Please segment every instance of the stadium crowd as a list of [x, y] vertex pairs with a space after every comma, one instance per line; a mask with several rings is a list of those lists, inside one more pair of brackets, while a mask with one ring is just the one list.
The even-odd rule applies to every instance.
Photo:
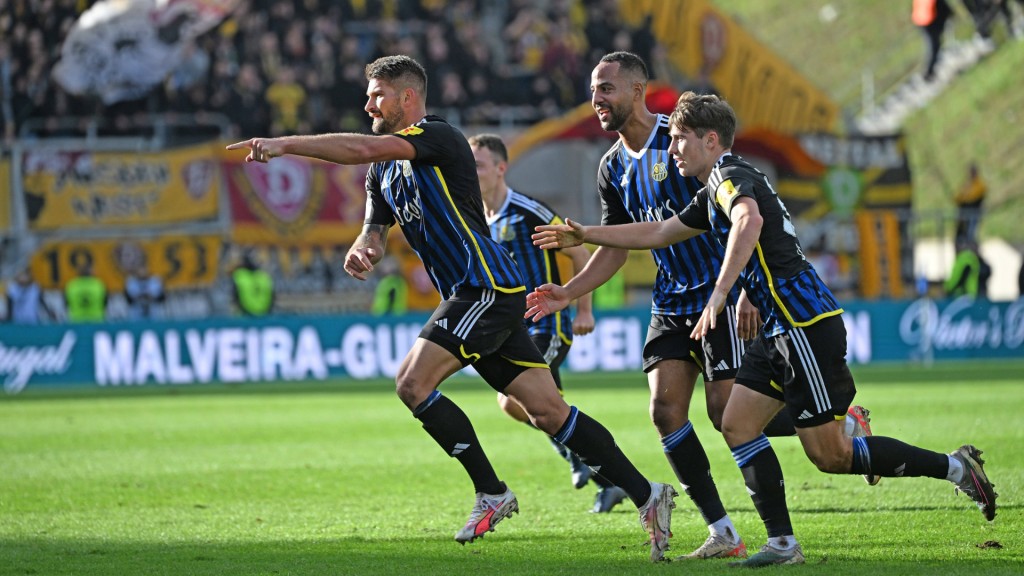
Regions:
[[26, 133], [41, 135], [81, 134], [85, 122], [98, 120], [103, 134], [131, 134], [150, 126], [153, 113], [188, 124], [203, 123], [205, 113], [221, 113], [230, 121], [232, 135], [303, 133], [331, 131], [366, 131], [364, 64], [382, 55], [407, 54], [424, 64], [432, 81], [428, 105], [457, 124], [530, 124], [586, 101], [589, 65], [605, 52], [630, 49], [654, 64], [655, 75], [660, 68], [654, 38], [647, 28], [629, 29], [618, 23], [618, 0], [381, 0], [243, 0], [223, 23], [199, 37], [167, 80], [143, 98], [106, 105], [97, 97], [69, 95], [50, 74], [61, 55], [61, 42], [82, 12], [95, 3], [90, 0], [0, 0], [0, 89], [2, 93], [0, 124], [7, 145], [27, 123]]

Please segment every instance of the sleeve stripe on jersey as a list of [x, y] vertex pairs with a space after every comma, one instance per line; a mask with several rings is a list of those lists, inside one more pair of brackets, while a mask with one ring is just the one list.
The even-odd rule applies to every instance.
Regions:
[[487, 275], [490, 282], [495, 290], [505, 293], [515, 293], [525, 291], [525, 286], [520, 286], [513, 288], [507, 288], [499, 286], [495, 280], [492, 272], [480, 247], [475, 235], [463, 218], [450, 194], [447, 184], [439, 167], [434, 166], [433, 169], [454, 213], [457, 217], [471, 240], [480, 260], [482, 266]]
[[535, 214], [540, 220], [550, 221], [557, 217], [553, 212], [544, 205], [537, 201], [520, 194], [515, 194], [511, 196], [512, 202]]
[[799, 322], [795, 321], [790, 312], [777, 294], [774, 280], [766, 263], [760, 243], [757, 243], [755, 247], [761, 267], [764, 271], [768, 287], [772, 294], [773, 298], [790, 324], [795, 327], [802, 327], [811, 325], [825, 318], [841, 314], [845, 311], [841, 308], [820, 314], [804, 322]]

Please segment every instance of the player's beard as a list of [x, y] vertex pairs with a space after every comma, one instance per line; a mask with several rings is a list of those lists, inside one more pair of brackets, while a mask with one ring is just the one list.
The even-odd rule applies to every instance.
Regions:
[[381, 116], [372, 120], [372, 131], [376, 134], [389, 134], [394, 133], [405, 127], [402, 124], [404, 119], [403, 114], [401, 109], [396, 107], [390, 111], [381, 110]]
[[603, 121], [599, 120], [603, 129], [610, 132], [614, 131], [616, 132], [620, 130], [629, 117], [630, 109], [625, 106], [620, 107], [616, 106], [609, 106], [609, 116], [607, 120]]

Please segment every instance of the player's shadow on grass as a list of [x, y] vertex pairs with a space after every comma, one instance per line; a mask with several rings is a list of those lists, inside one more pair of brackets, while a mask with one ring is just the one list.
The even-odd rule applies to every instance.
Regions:
[[[903, 512], [931, 512], [935, 511], [948, 512], [954, 512], [962, 510], [969, 513], [973, 511], [973, 503], [966, 503], [963, 507], [952, 504], [919, 505], [911, 506], [848, 506], [818, 507], [806, 508], [790, 505], [790, 513], [809, 514], [849, 514]], [[758, 514], [752, 506], [731, 506], [729, 510], [730, 514], [743, 513]], [[998, 505], [996, 522], [998, 523], [998, 513], [1006, 511], [1024, 509], [1024, 505], [1020, 504]], [[979, 521], [983, 519], [979, 515]]]
[[[553, 537], [544, 534], [511, 532], [465, 546], [430, 535], [400, 538], [373, 539], [356, 533], [350, 536], [296, 536], [289, 540], [271, 539], [256, 533], [240, 542], [217, 542], [207, 535], [190, 539], [187, 534], [167, 534], [167, 541], [152, 542], [122, 541], [112, 535], [87, 539], [62, 539], [40, 535], [0, 538], [0, 549], [5, 550], [1, 574], [164, 575], [228, 576], [233, 575], [389, 575], [444, 576], [481, 573], [508, 576], [582, 574], [589, 576], [649, 574], [666, 575], [666, 569], [679, 570], [683, 567], [650, 564], [642, 533], [624, 537], [620, 532], [599, 534], [574, 532]], [[874, 549], [871, 553], [884, 555], [884, 560], [875, 560], [860, 554], [847, 558], [816, 549], [808, 557], [808, 564], [829, 564], [829, 573], [886, 574], [935, 574], [936, 567], [941, 565], [943, 574], [1020, 575], [1019, 557], [996, 549], [989, 557], [952, 557], [937, 551], [931, 556], [925, 549], [905, 559], [888, 557], [891, 551]], [[723, 573], [723, 563], [686, 563], [686, 573]], [[669, 555], [683, 553], [675, 542]]]

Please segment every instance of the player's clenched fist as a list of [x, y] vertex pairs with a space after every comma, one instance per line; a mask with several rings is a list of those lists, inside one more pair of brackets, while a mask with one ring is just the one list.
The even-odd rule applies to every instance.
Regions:
[[363, 247], [361, 248], [353, 248], [347, 253], [344, 265], [345, 271], [351, 276], [360, 280], [367, 280], [367, 274], [373, 270], [375, 262], [379, 260], [380, 256], [374, 248]]

